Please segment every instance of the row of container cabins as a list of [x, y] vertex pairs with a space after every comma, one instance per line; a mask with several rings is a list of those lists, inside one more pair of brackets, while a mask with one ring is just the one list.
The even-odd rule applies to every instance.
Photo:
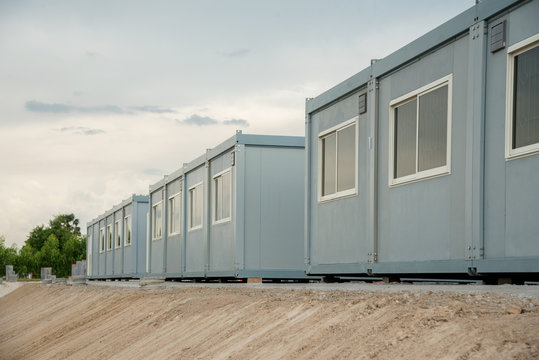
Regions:
[[88, 224], [88, 260], [91, 265], [90, 278], [164, 277], [169, 278], [220, 278], [306, 279], [303, 259], [304, 177], [304, 137], [248, 135], [238, 131], [234, 136], [151, 186], [149, 196], [134, 196]]
[[[459, 276], [535, 278], [539, 275], [539, 26], [539, 1], [485, 0], [382, 60], [372, 60], [371, 66], [306, 103], [305, 153], [300, 139], [250, 136], [239, 134], [150, 188], [150, 200], [135, 197], [89, 224], [88, 235], [109, 232], [109, 248], [91, 261], [92, 277], [159, 275], [169, 277], [295, 277], [301, 275], [334, 277], [383, 275], [389, 277], [454, 277]], [[120, 233], [113, 224], [132, 212], [138, 220], [137, 245], [128, 250], [119, 238], [116, 249], [110, 239]], [[89, 240], [89, 255], [100, 249]], [[147, 213], [149, 235], [144, 234]], [[121, 220], [131, 228], [130, 220]], [[231, 186], [230, 193], [222, 189]]]

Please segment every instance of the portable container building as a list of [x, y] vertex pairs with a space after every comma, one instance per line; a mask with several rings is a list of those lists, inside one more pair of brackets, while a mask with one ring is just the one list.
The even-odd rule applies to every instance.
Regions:
[[238, 131], [235, 135], [163, 179], [150, 187], [149, 228], [147, 266], [148, 275], [170, 278], [262, 278], [275, 279], [306, 278], [303, 258], [304, 218], [304, 137], [248, 135]]
[[148, 196], [133, 195], [110, 210], [88, 223], [87, 232], [87, 274], [89, 279], [116, 278], [140, 278], [145, 272], [146, 250], [146, 222], [149, 200]]
[[369, 67], [315, 98], [306, 100], [306, 261], [309, 274], [328, 275], [372, 274], [459, 274], [482, 275], [539, 273], [539, 70], [539, 1], [487, 0], [478, 4], [385, 58], [372, 61]]

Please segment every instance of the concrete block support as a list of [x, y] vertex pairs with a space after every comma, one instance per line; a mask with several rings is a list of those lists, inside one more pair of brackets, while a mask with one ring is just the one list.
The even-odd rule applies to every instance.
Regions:
[[17, 282], [18, 278], [18, 274], [14, 272], [13, 267], [13, 265], [6, 265], [6, 281], [9, 282]]
[[87, 261], [83, 260], [81, 261], [77, 261], [76, 264], [72, 264], [72, 274], [71, 278], [72, 282], [73, 285], [82, 284], [86, 284], [86, 279], [87, 267], [86, 262]]
[[52, 268], [50, 267], [42, 267], [41, 270], [41, 275], [40, 277], [42, 281], [50, 279], [50, 278], [52, 275]]

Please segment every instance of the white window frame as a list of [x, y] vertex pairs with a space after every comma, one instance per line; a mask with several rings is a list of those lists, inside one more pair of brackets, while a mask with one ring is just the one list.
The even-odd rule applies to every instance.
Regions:
[[[153, 205], [152, 208], [151, 219], [152, 217], [152, 232], [151, 236], [153, 241], [161, 240], [163, 236], [163, 201], [161, 200]], [[156, 215], [156, 210], [154, 213], [154, 209], [155, 209], [160, 205], [161, 207], [161, 219], [160, 223], [161, 229], [161, 234], [156, 236], [156, 226], [157, 222]]]
[[[115, 221], [114, 226], [115, 233], [114, 242], [114, 247], [117, 249], [122, 247], [121, 230], [120, 224], [120, 220], [119, 219]], [[118, 246], [118, 238], [119, 236], [120, 243]]]
[[[171, 235], [177, 235], [181, 234], [181, 212], [182, 206], [181, 198], [182, 192], [180, 191], [168, 197], [168, 209], [167, 213], [168, 221], [168, 234]], [[179, 207], [180, 211], [180, 215], [178, 227], [178, 231], [173, 232], [171, 227], [172, 223], [173, 215], [173, 206], [171, 206], [171, 200], [175, 198], [174, 202], [178, 201], [180, 205]]]
[[[452, 82], [453, 74], [450, 74], [397, 98], [389, 102], [389, 158], [388, 185], [391, 187], [436, 177], [447, 175], [451, 174], [451, 143], [452, 138], [451, 134], [452, 122]], [[394, 155], [395, 117], [395, 109], [413, 100], [417, 100], [420, 96], [442, 87], [448, 85], [447, 112], [447, 125], [446, 148], [446, 164], [442, 166], [422, 171], [418, 171], [418, 148], [419, 140], [418, 135], [419, 123], [416, 118], [416, 173], [394, 179], [394, 163], [395, 159]], [[417, 111], [416, 116], [419, 116], [419, 101], [417, 101]]]
[[506, 122], [505, 127], [506, 131], [505, 142], [505, 156], [506, 160], [511, 160], [517, 158], [534, 154], [539, 152], [539, 143], [529, 145], [514, 149], [512, 149], [513, 121], [514, 79], [514, 61], [515, 57], [532, 49], [539, 46], [539, 33], [532, 36], [509, 47], [507, 51], [506, 98]]
[[[232, 213], [232, 174], [231, 167], [230, 167], [216, 174], [212, 178], [212, 203], [213, 207], [212, 212], [212, 221], [214, 225], [225, 223], [231, 221]], [[216, 184], [217, 178], [221, 177], [227, 173], [231, 174], [230, 175], [230, 187], [229, 185], [230, 200], [228, 205], [229, 207], [229, 216], [218, 220], [216, 220], [216, 215], [217, 201], [215, 188]]]
[[[200, 182], [188, 188], [188, 232], [198, 230], [203, 228], [204, 220], [204, 195], [203, 182]], [[202, 201], [201, 212], [201, 224], [193, 227], [191, 227], [191, 219], [192, 215], [191, 211], [192, 207], [192, 198], [191, 191], [197, 187], [200, 186], [201, 188]]]
[[104, 253], [106, 249], [106, 242], [105, 229], [106, 228], [102, 227], [100, 229], [100, 235], [99, 239], [100, 243], [99, 242], [100, 249], [99, 247], [100, 253]]
[[[358, 194], [358, 170], [359, 166], [358, 162], [359, 136], [359, 116], [355, 116], [354, 118], [350, 119], [323, 131], [318, 134], [318, 202], [323, 202], [345, 197], [354, 196]], [[355, 161], [354, 183], [355, 181], [354, 188], [323, 196], [322, 194], [323, 180], [323, 175], [322, 170], [323, 166], [322, 162], [323, 156], [322, 151], [322, 142], [324, 138], [333, 133], [335, 133], [355, 124], [355, 156], [354, 163]], [[335, 177], [337, 180], [338, 165], [338, 161], [336, 158], [335, 170], [336, 174]], [[338, 149], [338, 136], [336, 139], [336, 146]]]
[[[132, 244], [132, 233], [133, 235], [132, 228], [132, 215], [128, 215], [124, 217], [123, 222], [123, 236], [124, 240], [123, 245], [124, 247], [131, 246]], [[128, 219], [129, 221], [129, 228], [127, 225]], [[126, 241], [129, 239], [129, 242]], [[129, 234], [126, 232], [130, 232]]]
[[113, 248], [114, 240], [113, 235], [113, 231], [112, 224], [108, 224], [106, 228], [107, 228], [107, 233], [106, 231], [107, 237], [106, 239], [107, 243], [107, 251], [111, 251]]

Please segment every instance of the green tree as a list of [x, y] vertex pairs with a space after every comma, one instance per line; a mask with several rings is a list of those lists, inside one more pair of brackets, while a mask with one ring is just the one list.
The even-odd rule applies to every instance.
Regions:
[[48, 226], [42, 225], [36, 226], [30, 233], [23, 247], [19, 252], [15, 244], [8, 248], [5, 247], [5, 237], [0, 234], [0, 276], [5, 276], [5, 265], [13, 265], [16, 272], [21, 276], [25, 276], [31, 273], [39, 276], [41, 267], [52, 267], [53, 273], [60, 277], [68, 277], [71, 273], [71, 264], [86, 258], [86, 238], [80, 233], [79, 221], [74, 214], [62, 214], [56, 216], [50, 220]]
[[20, 276], [26, 276], [30, 273], [36, 274], [36, 275], [40, 274], [41, 259], [41, 255], [39, 251], [35, 249], [30, 245], [26, 243], [21, 249], [18, 256], [15, 268], [17, 272]]
[[41, 263], [42, 267], [52, 267], [53, 269], [57, 269], [61, 267], [62, 263], [61, 254], [59, 246], [59, 242], [57, 238], [54, 234], [51, 234], [45, 242], [41, 250]]
[[17, 259], [18, 252], [15, 243], [10, 247], [5, 247], [5, 237], [2, 235], [0, 235], [0, 276], [6, 276], [6, 265], [13, 265], [15, 266]]
[[[41, 225], [34, 228], [30, 233], [25, 245], [30, 248], [24, 250], [24, 260], [21, 259], [20, 264], [21, 270], [32, 272], [39, 273], [41, 267], [52, 267], [53, 273], [60, 277], [66, 277], [70, 275], [71, 271], [71, 264], [86, 258], [86, 238], [80, 234], [79, 220], [73, 214], [62, 214], [56, 216], [50, 220], [48, 226]], [[35, 266], [36, 262], [39, 266]]]

